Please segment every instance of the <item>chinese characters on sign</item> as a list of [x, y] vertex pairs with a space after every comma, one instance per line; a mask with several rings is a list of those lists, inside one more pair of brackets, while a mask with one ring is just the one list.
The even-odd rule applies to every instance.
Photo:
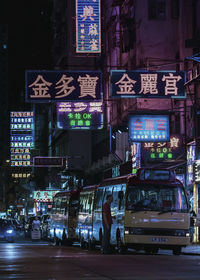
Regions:
[[160, 142], [169, 141], [169, 116], [159, 115], [130, 115], [129, 118], [129, 137], [131, 141], [138, 142]]
[[33, 194], [33, 198], [34, 202], [52, 202], [53, 200], [54, 195], [59, 191], [34, 191]]
[[111, 70], [110, 75], [111, 73], [111, 96], [116, 98], [120, 97], [145, 98], [186, 98], [186, 94], [184, 86], [185, 80], [185, 71], [174, 72], [176, 71], [158, 71], [156, 72], [138, 71]]
[[99, 102], [95, 101], [97, 102], [69, 102], [57, 103], [57, 127], [61, 129], [102, 129], [103, 127], [103, 102]]
[[181, 144], [181, 139], [178, 135], [174, 135], [170, 137], [170, 141], [168, 142], [146, 142], [142, 143], [142, 153], [143, 159], [145, 159], [147, 161], [161, 161], [165, 159], [174, 159], [181, 154], [182, 151], [183, 153], [183, 147]]
[[187, 185], [192, 185], [194, 182], [194, 171], [195, 155], [196, 145], [195, 141], [188, 143], [187, 146]]
[[34, 148], [34, 113], [32, 112], [11, 112], [10, 115], [10, 142], [11, 162], [11, 166], [18, 167], [24, 167], [31, 166], [31, 149]]
[[196, 160], [195, 163], [195, 182], [200, 182], [200, 160]]
[[101, 11], [100, 0], [76, 0], [76, 52], [79, 53], [100, 53], [101, 51]]
[[101, 72], [97, 71], [90, 72], [90, 71], [40, 71], [33, 71], [29, 70], [31, 71], [26, 71], [26, 102], [47, 102], [52, 101], [56, 102], [65, 101], [93, 101], [102, 99], [101, 84]]

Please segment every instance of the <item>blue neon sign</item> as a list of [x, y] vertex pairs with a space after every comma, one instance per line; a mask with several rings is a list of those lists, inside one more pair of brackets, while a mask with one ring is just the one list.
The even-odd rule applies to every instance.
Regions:
[[130, 115], [129, 118], [129, 137], [131, 141], [140, 142], [162, 142], [169, 141], [170, 136], [169, 133], [169, 116], [165, 115]]
[[76, 0], [76, 52], [79, 53], [101, 53], [101, 9], [100, 0]]

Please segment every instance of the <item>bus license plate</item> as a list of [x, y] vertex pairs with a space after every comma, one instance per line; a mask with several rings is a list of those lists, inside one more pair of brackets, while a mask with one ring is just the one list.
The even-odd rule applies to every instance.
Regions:
[[168, 239], [167, 238], [159, 237], [154, 237], [150, 239], [152, 240], [150, 241], [157, 243], [157, 242], [160, 243], [167, 243], [168, 241]]

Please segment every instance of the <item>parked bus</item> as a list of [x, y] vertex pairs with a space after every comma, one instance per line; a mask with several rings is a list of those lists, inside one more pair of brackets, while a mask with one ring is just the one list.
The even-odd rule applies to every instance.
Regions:
[[108, 179], [100, 184], [96, 191], [94, 204], [93, 223], [93, 238], [96, 243], [101, 242], [102, 238], [102, 225], [101, 214], [102, 204], [105, 202], [107, 194], [111, 193], [113, 196], [113, 201], [111, 205], [111, 213], [116, 217], [111, 228], [111, 245], [116, 246], [119, 252], [125, 251], [129, 247], [139, 250], [143, 249], [148, 253], [156, 253], [160, 248], [173, 250], [173, 254], [181, 254], [181, 248], [187, 246], [190, 242], [190, 233], [189, 235], [190, 219], [189, 208], [184, 187], [181, 182], [176, 179], [174, 171], [164, 170], [140, 169], [135, 177], [130, 175], [118, 178]]
[[[172, 249], [174, 254], [181, 254], [181, 248], [187, 246], [190, 242], [190, 233], [189, 235], [190, 219], [189, 208], [184, 187], [180, 181], [175, 178], [175, 172], [167, 170], [145, 169], [139, 169], [137, 175], [138, 176], [130, 175], [115, 178], [107, 179], [97, 186], [85, 187], [77, 194], [76, 199], [77, 213], [74, 217], [76, 222], [73, 224], [74, 230], [74, 237], [80, 241], [81, 245], [88, 244], [91, 248], [97, 244], [101, 244], [103, 235], [102, 216], [102, 206], [106, 199], [107, 194], [113, 194], [113, 201], [111, 205], [111, 214], [116, 217], [111, 228], [111, 238], [110, 242], [113, 247], [117, 247], [118, 252], [122, 252], [129, 248], [133, 248], [136, 250], [144, 250], [148, 253], [156, 253], [159, 248], [164, 249]], [[67, 223], [65, 221], [65, 233], [68, 233]], [[68, 212], [74, 205], [69, 203]], [[61, 195], [57, 193], [54, 200]], [[67, 215], [61, 214], [62, 218]], [[61, 233], [58, 238], [62, 239]], [[68, 228], [71, 223], [68, 222]], [[56, 228], [53, 232], [57, 232]]]
[[58, 193], [54, 196], [52, 208], [50, 218], [49, 228], [49, 232], [48, 235], [49, 239], [54, 240], [54, 241], [57, 246], [60, 242], [64, 243], [71, 244], [75, 241], [79, 241], [79, 236], [77, 236], [77, 231], [76, 233], [78, 219], [79, 201], [79, 190], [75, 190], [77, 191], [62, 191]]

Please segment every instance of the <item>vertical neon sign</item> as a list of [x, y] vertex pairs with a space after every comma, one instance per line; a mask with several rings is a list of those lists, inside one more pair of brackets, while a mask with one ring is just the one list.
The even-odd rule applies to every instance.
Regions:
[[101, 53], [101, 1], [99, 0], [76, 0], [76, 52], [79, 53]]

